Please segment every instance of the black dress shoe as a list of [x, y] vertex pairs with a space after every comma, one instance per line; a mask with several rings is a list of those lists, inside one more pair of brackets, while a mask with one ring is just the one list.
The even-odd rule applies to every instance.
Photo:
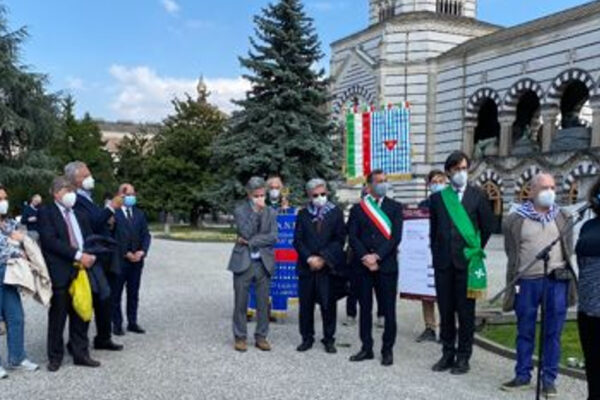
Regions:
[[382, 353], [381, 365], [384, 366], [389, 366], [393, 365], [393, 353], [389, 352], [385, 352], [387, 353]]
[[313, 344], [313, 342], [309, 341], [304, 341], [295, 349], [299, 352], [304, 352], [312, 348]]
[[124, 336], [125, 334], [125, 333], [122, 327], [114, 327], [113, 330], [113, 334], [117, 336]]
[[92, 359], [88, 356], [82, 358], [74, 359], [74, 365], [95, 368], [100, 367], [101, 363], [97, 361]]
[[146, 332], [142, 327], [136, 324], [132, 325], [129, 325], [127, 329], [129, 331], [138, 334], [145, 334]]
[[93, 347], [97, 350], [120, 351], [123, 350], [123, 345], [117, 344], [115, 343], [111, 340], [107, 341], [109, 342], [95, 343]]
[[337, 353], [337, 350], [334, 343], [328, 342], [329, 343], [324, 343], [325, 352], [329, 354], [333, 354]]
[[443, 372], [449, 370], [453, 368], [455, 363], [454, 358], [454, 357], [444, 355], [431, 369], [435, 372]]
[[456, 375], [462, 375], [468, 373], [470, 369], [470, 366], [468, 361], [463, 359], [458, 359], [451, 371], [451, 374]]
[[47, 366], [47, 370], [50, 372], [56, 372], [60, 369], [61, 365], [61, 363], [57, 361], [50, 361]]
[[368, 351], [362, 350], [361, 351], [354, 355], [350, 357], [350, 361], [355, 362], [357, 362], [374, 359], [374, 355], [372, 351]]

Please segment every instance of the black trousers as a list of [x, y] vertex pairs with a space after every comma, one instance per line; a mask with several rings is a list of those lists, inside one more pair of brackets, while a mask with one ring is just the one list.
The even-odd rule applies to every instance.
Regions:
[[374, 289], [378, 300], [378, 306], [382, 313], [385, 321], [384, 325], [382, 353], [387, 353], [392, 352], [395, 342], [397, 329], [396, 318], [396, 303], [398, 280], [398, 273], [385, 274], [380, 272], [370, 272], [365, 270], [357, 275], [357, 291], [360, 308], [360, 324], [359, 331], [363, 350], [368, 351], [373, 351], [372, 323], [373, 293]]
[[578, 318], [579, 332], [585, 359], [586, 371], [588, 386], [588, 400], [600, 400], [600, 318], [589, 316], [583, 313], [579, 313]]
[[[346, 316], [356, 318], [358, 314], [358, 290], [356, 286], [356, 277], [351, 277], [350, 280], [351, 284], [350, 285], [350, 293], [346, 299]], [[377, 317], [383, 317], [382, 307], [379, 305], [381, 302], [376, 292], [377, 306]]]
[[[111, 341], [111, 309], [112, 305], [110, 295], [108, 298], [102, 299], [98, 294], [94, 293], [93, 296], [93, 303], [96, 328], [96, 335], [94, 339], [94, 345], [101, 345]], [[110, 277], [109, 280], [114, 278]]]
[[129, 327], [137, 324], [139, 293], [143, 268], [143, 263], [131, 263], [125, 260], [120, 274], [111, 279], [112, 324], [116, 327], [122, 327], [123, 322], [122, 303], [122, 294], [126, 286], [126, 314]]
[[334, 343], [335, 339], [337, 308], [337, 303], [333, 294], [332, 285], [329, 274], [324, 270], [319, 272], [312, 272], [308, 275], [301, 275], [298, 282], [299, 292], [299, 327], [303, 342], [314, 342], [315, 331], [314, 326], [314, 319], [315, 307], [317, 303], [320, 305], [323, 327], [323, 343]]
[[47, 345], [48, 358], [50, 362], [56, 362], [61, 363], [64, 356], [64, 343], [63, 334], [67, 318], [69, 318], [69, 344], [73, 354], [74, 359], [81, 359], [89, 356], [89, 346], [88, 333], [89, 323], [83, 321], [74, 310], [72, 304], [72, 298], [69, 294], [67, 289], [54, 289], [49, 311]]
[[[457, 269], [453, 266], [447, 269], [437, 269], [435, 272], [435, 278], [437, 295], [437, 299], [441, 322], [440, 329], [440, 333], [444, 355], [461, 359], [467, 361], [471, 358], [474, 338], [475, 316], [475, 300], [467, 299], [467, 285], [468, 277], [467, 270]], [[458, 332], [456, 326], [456, 316], [458, 316]], [[458, 333], [458, 347], [456, 346], [457, 338]]]

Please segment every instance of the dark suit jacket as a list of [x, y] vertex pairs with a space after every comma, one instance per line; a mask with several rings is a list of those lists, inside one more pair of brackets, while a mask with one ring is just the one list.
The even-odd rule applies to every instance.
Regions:
[[133, 219], [131, 222], [121, 208], [115, 211], [115, 220], [114, 237], [118, 244], [118, 257], [123, 266], [126, 260], [124, 255], [128, 252], [134, 252], [141, 250], [148, 254], [151, 241], [151, 237], [145, 215], [139, 208], [133, 206], [132, 211]]
[[[434, 269], [445, 269], [453, 267], [462, 270], [467, 269], [467, 262], [464, 255], [465, 242], [452, 221], [439, 192], [430, 196], [430, 240]], [[493, 215], [488, 199], [480, 189], [468, 185], [463, 196], [462, 203], [475, 227], [481, 234], [482, 247], [485, 247], [492, 233]]]
[[28, 204], [24, 208], [22, 213], [21, 220], [22, 224], [26, 225], [28, 231], [37, 231], [38, 229], [38, 220], [32, 221], [30, 223], [29, 219], [33, 217], [37, 218], [38, 216], [38, 210], [33, 208], [32, 206]]
[[[41, 246], [44, 257], [47, 264], [53, 287], [56, 289], [66, 289], [75, 275], [77, 271], [73, 266], [75, 256], [78, 250], [71, 247], [69, 238], [67, 225], [59, 208], [56, 204], [53, 203], [43, 207], [39, 211], [39, 230]], [[74, 211], [84, 240], [93, 233], [87, 217], [78, 211]]]
[[303, 276], [310, 275], [311, 271], [307, 261], [310, 256], [321, 256], [326, 262], [328, 271], [344, 272], [345, 266], [345, 257], [344, 248], [346, 237], [346, 229], [344, 221], [343, 213], [339, 207], [336, 208], [327, 213], [324, 219], [321, 223], [321, 227], [318, 232], [316, 224], [312, 222], [312, 216], [307, 209], [303, 209], [298, 213], [295, 228], [294, 239], [293, 244], [299, 256], [297, 267], [298, 275]]
[[351, 210], [348, 225], [349, 242], [353, 255], [353, 265], [355, 272], [367, 272], [368, 270], [361, 262], [362, 257], [368, 254], [375, 253], [379, 256], [380, 260], [379, 265], [381, 273], [398, 273], [398, 261], [397, 256], [398, 250], [398, 246], [401, 240], [403, 224], [402, 204], [388, 198], [384, 198], [381, 208], [392, 222], [392, 238], [388, 240], [383, 235], [362, 209], [359, 203], [354, 205]]
[[108, 223], [109, 219], [113, 216], [113, 212], [109, 208], [101, 207], [97, 205], [86, 197], [78, 193], [77, 196], [77, 200], [74, 209], [87, 217], [95, 234], [106, 235], [106, 236], [110, 235]]

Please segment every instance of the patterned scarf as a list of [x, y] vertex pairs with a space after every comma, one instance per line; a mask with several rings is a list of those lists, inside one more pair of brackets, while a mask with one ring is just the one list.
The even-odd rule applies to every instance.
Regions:
[[559, 212], [559, 208], [557, 205], [553, 205], [547, 213], [541, 213], [535, 210], [533, 202], [529, 200], [520, 206], [516, 211], [517, 214], [523, 217], [531, 220], [536, 221], [544, 225], [554, 221]]
[[328, 201], [323, 207], [318, 208], [314, 206], [311, 201], [307, 206], [307, 209], [312, 217], [312, 222], [321, 222], [324, 220], [326, 215], [336, 207], [332, 202]]

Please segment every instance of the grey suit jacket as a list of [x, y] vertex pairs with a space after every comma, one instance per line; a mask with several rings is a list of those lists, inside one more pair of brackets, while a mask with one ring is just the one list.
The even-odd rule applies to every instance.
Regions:
[[257, 251], [260, 252], [261, 259], [268, 273], [272, 275], [275, 268], [275, 262], [274, 247], [278, 239], [277, 212], [268, 206], [260, 213], [254, 212], [250, 203], [246, 200], [236, 206], [234, 214], [237, 231], [238, 236], [247, 240], [250, 245], [235, 244], [229, 263], [228, 269], [234, 273], [244, 273], [251, 265], [251, 252]]
[[[519, 256], [521, 239], [521, 234], [524, 218], [515, 212], [506, 217], [503, 227], [505, 250], [507, 257], [507, 263], [506, 282], [509, 283], [517, 276], [521, 261]], [[572, 262], [574, 250], [573, 239], [573, 233], [571, 230], [560, 242], [565, 258], [569, 264], [569, 268], [572, 269]], [[511, 287], [505, 294], [503, 306], [503, 311], [509, 312], [514, 310], [516, 291], [515, 287]], [[559, 232], [563, 230], [572, 217], [567, 211], [561, 209], [556, 218], [556, 222]], [[577, 298], [576, 281], [572, 279], [569, 285], [568, 303], [571, 307], [576, 304]]]

